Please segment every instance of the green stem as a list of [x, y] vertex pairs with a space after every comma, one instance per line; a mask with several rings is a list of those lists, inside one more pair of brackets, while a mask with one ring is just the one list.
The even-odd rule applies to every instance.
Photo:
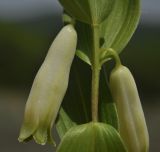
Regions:
[[93, 37], [93, 41], [92, 56], [93, 54], [92, 59], [93, 59], [92, 62], [92, 121], [93, 121], [97, 122], [98, 120], [98, 106], [99, 90], [99, 78], [100, 72], [99, 55], [99, 26], [97, 25], [93, 25], [92, 27]]
[[107, 51], [108, 57], [110, 57], [114, 59], [115, 61], [115, 68], [117, 68], [121, 65], [121, 61], [116, 51], [111, 48], [110, 47]]
[[103, 50], [102, 51], [104, 52], [104, 56], [101, 60], [100, 65], [102, 66], [105, 62], [109, 60], [109, 58], [113, 58], [115, 61], [115, 68], [117, 68], [121, 65], [121, 61], [119, 57], [119, 56], [116, 51], [111, 48]]

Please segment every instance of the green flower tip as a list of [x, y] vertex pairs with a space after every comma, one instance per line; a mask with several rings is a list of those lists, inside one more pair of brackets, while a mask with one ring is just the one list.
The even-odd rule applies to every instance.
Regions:
[[48, 142], [48, 143], [54, 145], [52, 146], [56, 146], [56, 144], [51, 135], [50, 131], [49, 131], [46, 129], [42, 129], [38, 128], [33, 130], [32, 128], [27, 128], [24, 126], [22, 126], [19, 137], [18, 136], [18, 141], [21, 142], [26, 142], [32, 139], [34, 139], [37, 144], [44, 145]]
[[31, 138], [32, 140], [32, 135], [36, 129], [37, 124], [36, 126], [36, 124], [32, 124], [31, 122], [29, 123], [26, 121], [24, 121], [20, 131], [20, 136], [19, 134], [18, 141], [21, 142], [26, 142], [30, 140]]
[[[18, 141], [21, 142], [26, 142], [32, 139], [34, 139], [37, 144], [44, 145], [48, 142], [49, 143], [55, 146], [56, 146], [56, 144], [51, 135], [51, 131], [52, 125], [50, 125], [50, 123], [45, 121], [40, 123], [38, 121], [34, 121], [34, 119], [29, 121], [28, 120], [26, 116], [23, 123], [23, 124], [21, 128], [19, 138], [18, 136]], [[47, 124], [49, 125], [46, 125]]]
[[61, 142], [57, 150], [57, 152], [126, 152], [126, 149], [120, 136], [116, 130], [111, 126], [106, 124], [100, 123], [94, 123], [93, 122], [86, 124], [77, 126], [72, 128], [66, 133]]

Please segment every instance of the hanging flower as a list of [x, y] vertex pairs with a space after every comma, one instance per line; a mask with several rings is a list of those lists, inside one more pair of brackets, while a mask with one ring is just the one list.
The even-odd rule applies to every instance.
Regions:
[[77, 40], [77, 35], [75, 30], [72, 25], [66, 25], [60, 32], [55, 39], [49, 50], [47, 55], [45, 59], [36, 76], [32, 86], [28, 100], [26, 104], [24, 117], [24, 121], [20, 131], [19, 141], [26, 141], [33, 137], [36, 142], [43, 145], [48, 142], [55, 144], [51, 136], [51, 129], [54, 123], [62, 101], [66, 92], [68, 86], [68, 82], [71, 65], [74, 57], [76, 48]]
[[113, 69], [111, 73], [110, 78], [110, 85], [111, 91], [113, 98], [116, 103], [117, 110], [119, 119], [119, 130], [120, 134], [126, 145], [129, 152], [148, 152], [149, 146], [149, 139], [148, 132], [142, 107], [141, 104], [137, 89], [136, 84], [132, 75], [129, 69], [122, 65], [120, 65]]

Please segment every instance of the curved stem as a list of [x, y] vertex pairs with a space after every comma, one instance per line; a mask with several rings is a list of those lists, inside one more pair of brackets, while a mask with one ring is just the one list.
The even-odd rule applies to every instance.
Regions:
[[100, 73], [99, 54], [99, 27], [98, 25], [94, 25], [92, 26], [93, 38], [92, 55], [93, 55], [92, 58], [93, 59], [92, 62], [92, 93], [91, 97], [92, 103], [92, 121], [93, 121], [97, 122], [98, 120], [98, 106], [99, 90], [99, 77]]
[[110, 48], [108, 49], [106, 49], [105, 52], [105, 59], [101, 61], [101, 65], [103, 65], [107, 60], [108, 62], [108, 58], [113, 58], [115, 61], [115, 68], [117, 68], [121, 65], [121, 61], [118, 54], [117, 53], [114, 49]]

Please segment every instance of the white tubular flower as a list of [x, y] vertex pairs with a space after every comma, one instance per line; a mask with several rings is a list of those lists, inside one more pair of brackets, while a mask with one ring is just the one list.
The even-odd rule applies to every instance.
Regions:
[[54, 142], [51, 136], [51, 128], [54, 123], [62, 101], [66, 92], [68, 86], [68, 82], [71, 65], [74, 57], [77, 43], [77, 33], [72, 25], [67, 25], [62, 29], [55, 39], [51, 46], [45, 59], [36, 76], [31, 89], [29, 97], [26, 104], [24, 117], [24, 121], [20, 131], [19, 141], [26, 141], [33, 137], [37, 143], [43, 145], [47, 142], [50, 142], [54, 144]]
[[147, 128], [143, 111], [140, 100], [135, 82], [133, 77], [131, 73], [127, 67], [120, 65], [115, 68], [111, 73], [110, 80], [110, 85], [111, 91], [113, 98], [116, 103], [117, 110], [119, 119], [119, 128], [120, 134], [126, 145], [128, 150], [128, 152], [148, 152], [149, 148], [149, 137]]

